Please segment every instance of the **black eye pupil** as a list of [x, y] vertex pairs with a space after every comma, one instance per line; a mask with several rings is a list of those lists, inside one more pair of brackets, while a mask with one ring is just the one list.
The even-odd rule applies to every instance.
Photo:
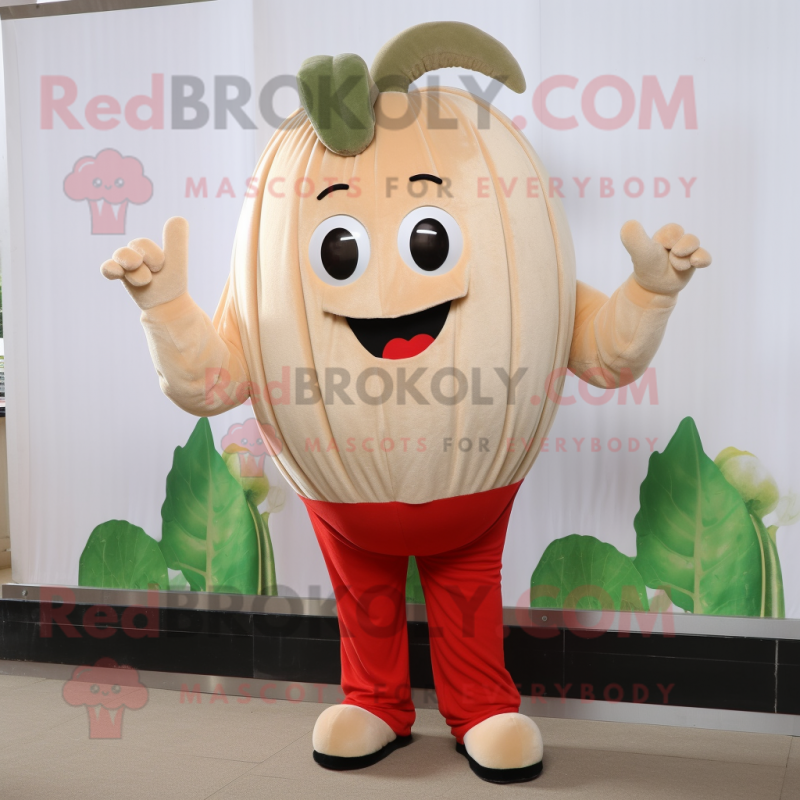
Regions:
[[336, 280], [345, 280], [353, 275], [357, 267], [359, 253], [355, 236], [345, 228], [334, 228], [326, 235], [321, 246], [321, 261], [328, 274]]
[[447, 258], [449, 251], [449, 237], [443, 225], [438, 220], [427, 218], [422, 220], [415, 225], [410, 238], [410, 252], [416, 264], [425, 271], [434, 271], [440, 268]]

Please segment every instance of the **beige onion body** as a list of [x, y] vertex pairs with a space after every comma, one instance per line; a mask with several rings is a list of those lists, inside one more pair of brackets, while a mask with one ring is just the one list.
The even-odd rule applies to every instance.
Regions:
[[[490, 124], [479, 129], [479, 102], [463, 91], [441, 88], [408, 93], [382, 93], [376, 101], [377, 132], [368, 149], [354, 157], [337, 156], [324, 148], [303, 111], [296, 112], [274, 135], [261, 158], [238, 226], [228, 302], [235, 304], [259, 422], [273, 426], [282, 444], [275, 461], [294, 488], [305, 497], [343, 503], [400, 501], [414, 503], [480, 492], [521, 481], [532, 465], [554, 417], [570, 349], [575, 307], [575, 266], [570, 234], [559, 199], [547, 197], [548, 176], [528, 142], [498, 110], [481, 104]], [[415, 274], [402, 260], [397, 247], [398, 227], [408, 212], [426, 204], [445, 209], [459, 224], [465, 245], [458, 264], [444, 276]], [[395, 317], [419, 311], [452, 299], [445, 326], [427, 350], [409, 359], [391, 360], [372, 357], [352, 332], [345, 317]], [[359, 280], [347, 286], [327, 286], [313, 273], [308, 256], [309, 239], [319, 222], [338, 213], [354, 217], [368, 230], [371, 252], [369, 266]], [[467, 378], [467, 395], [455, 404], [435, 398], [431, 379], [442, 370], [458, 370]], [[364, 402], [357, 389], [358, 378], [379, 368], [389, 375], [394, 389], [383, 403]], [[316, 371], [323, 394], [317, 402], [297, 403], [297, 369]], [[346, 370], [351, 405], [325, 390], [331, 370]], [[420, 405], [410, 393], [401, 399], [397, 383], [421, 368], [425, 370], [415, 386], [429, 403]], [[408, 184], [408, 177], [421, 172], [442, 177], [451, 196], [432, 183], [419, 198], [420, 184]], [[352, 186], [317, 201], [316, 194], [333, 179]], [[363, 385], [367, 393], [378, 397], [387, 383], [373, 374]], [[500, 374], [517, 376], [524, 369], [512, 402]], [[449, 376], [440, 381], [441, 396], [455, 394], [456, 382]], [[292, 391], [288, 399], [277, 387], [285, 382], [287, 367]], [[436, 120], [455, 119], [456, 128], [436, 127]], [[404, 126], [391, 122], [405, 115], [416, 118]]]

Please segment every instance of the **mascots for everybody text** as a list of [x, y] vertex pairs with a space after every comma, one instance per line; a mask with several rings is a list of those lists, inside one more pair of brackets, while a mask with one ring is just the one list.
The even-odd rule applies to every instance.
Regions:
[[[500, 784], [529, 780], [541, 772], [543, 747], [536, 723], [519, 713], [520, 695], [504, 666], [500, 560], [513, 500], [554, 419], [567, 368], [597, 386], [617, 386], [639, 378], [656, 352], [680, 290], [711, 259], [696, 237], [671, 223], [649, 238], [638, 222], [625, 223], [620, 236], [633, 261], [633, 273], [610, 297], [576, 280], [571, 235], [560, 201], [547, 195], [548, 175], [528, 142], [500, 112], [464, 91], [442, 87], [409, 91], [409, 84], [429, 70], [452, 66], [477, 70], [522, 93], [526, 82], [515, 59], [501, 43], [467, 24], [441, 22], [413, 26], [383, 47], [370, 70], [356, 54], [308, 59], [298, 79], [302, 105], [271, 138], [254, 173], [254, 197], [245, 201], [234, 245], [231, 274], [212, 322], [187, 292], [188, 224], [179, 217], [166, 222], [162, 247], [137, 238], [101, 266], [106, 278], [121, 279], [137, 303], [163, 391], [180, 407], [197, 416], [212, 416], [250, 398], [260, 425], [273, 427], [282, 443], [276, 463], [306, 505], [336, 592], [345, 701], [322, 712], [313, 731], [314, 760], [327, 768], [346, 769], [368, 766], [410, 741], [415, 714], [410, 693], [405, 591], [409, 555], [415, 555], [428, 610], [433, 671], [439, 707], [475, 774]], [[295, 386], [290, 396], [266, 388], [285, 381], [287, 366]]]

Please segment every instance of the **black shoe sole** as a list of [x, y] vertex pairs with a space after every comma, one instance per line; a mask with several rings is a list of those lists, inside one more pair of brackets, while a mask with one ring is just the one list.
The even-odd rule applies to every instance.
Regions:
[[411, 735], [398, 736], [378, 751], [362, 756], [349, 757], [333, 756], [313, 751], [314, 762], [327, 769], [339, 771], [361, 769], [371, 766], [380, 761], [396, 750], [411, 743], [412, 739]]
[[542, 761], [532, 765], [519, 768], [503, 769], [493, 769], [482, 766], [470, 756], [466, 749], [465, 745], [456, 743], [456, 751], [466, 757], [473, 772], [484, 781], [497, 784], [508, 784], [526, 782], [534, 779], [541, 774], [543, 767]]

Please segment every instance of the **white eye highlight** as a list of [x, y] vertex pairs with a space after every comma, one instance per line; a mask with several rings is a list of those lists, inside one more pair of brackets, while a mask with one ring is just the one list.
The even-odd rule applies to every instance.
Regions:
[[332, 286], [341, 286], [350, 284], [357, 280], [366, 270], [370, 256], [370, 242], [366, 229], [358, 220], [346, 215], [336, 215], [325, 220], [318, 225], [311, 237], [309, 244], [309, 260], [316, 275], [325, 283]]
[[425, 275], [439, 275], [448, 272], [459, 262], [463, 249], [463, 238], [460, 227], [453, 217], [442, 209], [431, 206], [424, 206], [411, 211], [403, 220], [399, 228], [397, 241], [400, 254], [406, 264], [417, 273]]

